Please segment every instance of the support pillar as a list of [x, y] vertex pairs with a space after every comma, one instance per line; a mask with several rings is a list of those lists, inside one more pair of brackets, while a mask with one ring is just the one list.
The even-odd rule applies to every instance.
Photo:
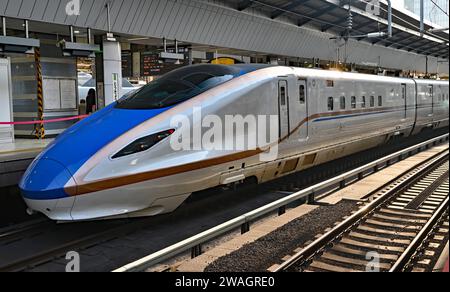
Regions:
[[43, 120], [44, 122], [44, 108], [43, 85], [42, 71], [41, 60], [41, 55], [40, 48], [34, 48], [35, 58], [36, 77], [37, 83], [37, 90], [38, 112], [38, 120], [42, 122], [41, 123], [36, 125], [36, 138], [39, 139], [44, 139], [45, 137], [45, 126]]
[[105, 107], [112, 103], [116, 101], [122, 97], [122, 69], [121, 50], [121, 46], [119, 42], [104, 41], [103, 46], [103, 63], [104, 83], [105, 103]]
[[[12, 122], [13, 118], [12, 107], [13, 107], [11, 90], [11, 78], [10, 61], [4, 58], [0, 58], [0, 115], [0, 122]], [[14, 141], [14, 127], [11, 125], [0, 125], [0, 143], [10, 143]]]
[[116, 101], [122, 97], [122, 63], [121, 46], [119, 42], [103, 40], [98, 37], [95, 43], [102, 43], [103, 48], [102, 53], [96, 55], [96, 67], [97, 107], [100, 109], [105, 107]]

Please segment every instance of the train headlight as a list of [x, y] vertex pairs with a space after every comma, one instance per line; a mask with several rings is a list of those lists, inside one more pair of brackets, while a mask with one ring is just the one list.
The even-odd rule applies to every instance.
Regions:
[[135, 141], [129, 145], [124, 148], [111, 158], [114, 159], [126, 156], [145, 151], [151, 148], [163, 140], [172, 135], [176, 131], [173, 129], [165, 131], [141, 138]]

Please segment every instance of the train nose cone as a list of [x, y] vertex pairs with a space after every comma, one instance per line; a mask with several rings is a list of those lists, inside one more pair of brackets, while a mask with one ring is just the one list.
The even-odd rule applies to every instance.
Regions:
[[68, 196], [64, 189], [67, 184], [75, 185], [72, 176], [65, 166], [54, 160], [46, 158], [41, 158], [34, 162], [29, 168], [25, 174], [19, 186], [24, 198], [30, 200], [53, 200], [67, 198]]

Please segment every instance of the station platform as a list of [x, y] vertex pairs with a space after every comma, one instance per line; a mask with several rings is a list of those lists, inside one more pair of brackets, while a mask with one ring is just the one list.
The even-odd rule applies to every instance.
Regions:
[[36, 139], [17, 139], [12, 143], [4, 143], [0, 144], [0, 188], [5, 187], [13, 186], [18, 184], [23, 174], [29, 165], [38, 154], [44, 150], [47, 145], [53, 141], [53, 139], [38, 140]]

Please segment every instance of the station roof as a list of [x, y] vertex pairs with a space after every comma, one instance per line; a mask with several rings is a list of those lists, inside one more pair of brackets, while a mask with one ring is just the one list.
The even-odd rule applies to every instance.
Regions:
[[[250, 8], [258, 9], [272, 19], [284, 19], [294, 23], [300, 27], [307, 26], [321, 31], [343, 36], [347, 34], [349, 8], [353, 18], [353, 25], [350, 35], [355, 36], [362, 36], [376, 32], [387, 32], [388, 26], [388, 8], [387, 1], [379, 0], [379, 16], [367, 11], [368, 0], [252, 0], [231, 0], [236, 10], [243, 11]], [[380, 45], [391, 48], [447, 59], [449, 55], [449, 31], [433, 32], [428, 31], [435, 28], [430, 22], [425, 22], [425, 32], [422, 37], [420, 30], [420, 19], [411, 12], [393, 8], [393, 34], [392, 38], [382, 37], [378, 38], [354, 37], [359, 41]]]
[[[87, 38], [86, 28], [90, 28], [93, 35], [99, 37], [109, 30], [122, 42], [148, 46], [161, 46], [163, 37], [167, 40], [178, 40], [180, 44], [190, 44], [193, 50], [202, 53], [216, 53], [243, 56], [281, 58], [298, 62], [315, 59], [389, 69], [417, 72], [437, 72], [448, 75], [448, 32], [437, 32], [433, 34], [427, 31], [434, 25], [427, 23], [425, 28], [427, 32], [421, 37], [418, 17], [405, 10], [394, 9], [394, 25], [392, 38], [372, 38], [362, 37], [349, 39], [345, 44], [340, 36], [347, 35], [348, 8], [352, 14], [353, 23], [350, 35], [363, 35], [387, 30], [387, 6], [385, 0], [314, 0], [181, 0], [174, 1], [158, 0], [135, 1], [125, 0], [108, 0], [110, 10], [105, 8], [104, 1], [86, 0], [82, 1], [79, 15], [68, 16], [66, 10], [67, 0], [52, 0], [52, 5], [39, 5], [44, 0], [32, 0], [22, 1], [0, 0], [0, 16], [6, 17], [6, 28], [19, 37], [24, 37], [24, 20], [28, 20], [31, 37], [45, 38], [47, 34], [50, 40], [68, 36], [69, 26], [73, 27], [77, 39]], [[381, 7], [379, 16], [366, 12], [367, 1], [376, 2], [381, 1]], [[108, 27], [108, 10], [111, 17], [111, 27]]]

